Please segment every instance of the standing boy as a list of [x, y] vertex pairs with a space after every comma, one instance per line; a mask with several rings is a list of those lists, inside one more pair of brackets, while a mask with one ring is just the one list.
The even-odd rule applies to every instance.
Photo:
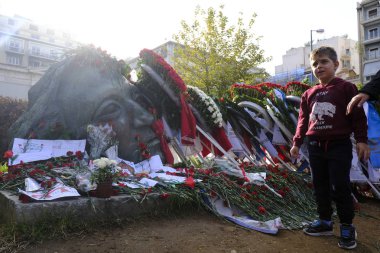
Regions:
[[321, 47], [311, 51], [310, 61], [313, 72], [318, 79], [320, 83], [306, 91], [302, 96], [296, 133], [293, 139], [293, 146], [290, 151], [292, 157], [298, 157], [300, 147], [305, 136], [308, 136], [308, 143], [309, 158], [316, 201], [319, 218], [304, 229], [305, 233], [312, 236], [333, 235], [332, 208], [332, 201], [335, 201], [340, 224], [340, 240], [337, 246], [347, 249], [352, 249], [356, 247], [356, 231], [352, 223], [354, 216], [354, 208], [350, 182], [350, 173], [352, 158], [352, 144], [350, 138], [352, 131], [356, 142], [358, 157], [367, 160], [369, 156], [369, 148], [367, 144], [367, 121], [363, 109], [356, 107], [351, 114], [346, 115], [346, 108], [351, 99], [358, 93], [356, 85], [334, 76], [339, 65], [336, 52], [332, 47]]

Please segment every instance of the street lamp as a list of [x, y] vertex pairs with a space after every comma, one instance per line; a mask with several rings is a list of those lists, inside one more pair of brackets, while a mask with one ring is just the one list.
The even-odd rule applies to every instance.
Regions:
[[[313, 32], [322, 33], [324, 32], [324, 29], [318, 29], [314, 30], [310, 30], [310, 55], [313, 50], [313, 37], [312, 39]], [[313, 73], [311, 69], [311, 84], [313, 84]], [[312, 66], [309, 67], [312, 69]]]

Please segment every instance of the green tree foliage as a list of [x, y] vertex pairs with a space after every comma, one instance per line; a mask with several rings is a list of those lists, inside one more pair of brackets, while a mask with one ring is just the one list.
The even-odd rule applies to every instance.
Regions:
[[220, 96], [227, 90], [230, 85], [237, 82], [254, 83], [261, 82], [268, 75], [263, 69], [257, 68], [261, 64], [271, 59], [264, 57], [264, 52], [258, 45], [260, 38], [255, 36], [252, 32], [256, 14], [251, 15], [248, 26], [244, 24], [242, 12], [240, 13], [236, 25], [229, 25], [228, 19], [223, 13], [223, 4], [218, 11], [210, 7], [206, 10], [202, 9], [198, 6], [195, 11], [195, 20], [193, 24], [189, 24], [182, 20], [181, 22], [182, 30], [177, 34], [173, 36], [174, 40], [183, 46], [176, 47], [173, 59], [174, 63], [174, 67], [180, 74], [186, 84], [196, 86], [204, 90], [206, 93]]

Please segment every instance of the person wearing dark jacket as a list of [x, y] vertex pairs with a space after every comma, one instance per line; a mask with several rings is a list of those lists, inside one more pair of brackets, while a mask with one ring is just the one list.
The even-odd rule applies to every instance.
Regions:
[[364, 86], [359, 92], [359, 94], [353, 97], [347, 107], [346, 114], [350, 114], [356, 104], [358, 107], [362, 107], [363, 104], [368, 100], [375, 100], [379, 98], [380, 94], [380, 69], [375, 75], [373, 79], [365, 85]]
[[301, 144], [307, 135], [307, 140], [312, 179], [319, 218], [304, 229], [305, 233], [312, 236], [333, 235], [332, 208], [332, 201], [335, 202], [340, 223], [340, 230], [341, 234], [338, 246], [345, 249], [352, 249], [356, 247], [356, 231], [352, 223], [354, 216], [354, 206], [351, 192], [350, 173], [352, 158], [352, 144], [350, 136], [353, 131], [356, 142], [357, 153], [360, 158], [369, 159], [369, 148], [367, 144], [367, 121], [363, 108], [354, 108], [350, 115], [346, 115], [346, 108], [349, 102], [358, 92], [355, 85], [342, 79], [335, 77], [335, 72], [339, 65], [336, 52], [332, 47], [320, 47], [311, 52], [310, 61], [313, 73], [319, 79], [319, 84], [309, 89], [302, 95], [296, 132], [293, 139], [293, 146], [290, 151], [292, 157], [298, 157]]

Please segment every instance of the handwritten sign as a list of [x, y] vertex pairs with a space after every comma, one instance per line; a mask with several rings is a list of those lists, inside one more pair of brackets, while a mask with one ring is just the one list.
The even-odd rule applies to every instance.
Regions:
[[27, 139], [15, 138], [13, 144], [12, 150], [15, 156], [17, 155], [16, 159], [12, 163], [13, 165], [18, 164], [22, 161], [25, 162], [29, 162], [41, 160], [45, 160], [49, 159], [53, 157], [65, 156], [69, 150], [73, 152], [79, 151], [84, 152], [86, 143], [86, 140], [47, 140], [31, 139]]

